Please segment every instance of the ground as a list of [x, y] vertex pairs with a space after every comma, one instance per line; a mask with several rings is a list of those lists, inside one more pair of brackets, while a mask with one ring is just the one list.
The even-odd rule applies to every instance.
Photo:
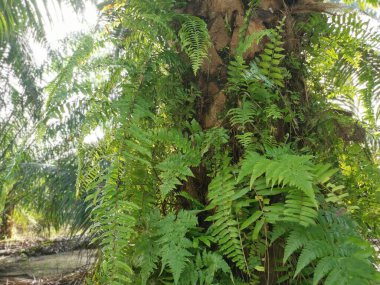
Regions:
[[82, 284], [88, 268], [95, 261], [95, 250], [90, 248], [85, 240], [76, 238], [74, 239], [60, 239], [52, 241], [9, 241], [0, 243], [0, 284], [16, 285], [27, 284], [42, 284], [46, 285], [51, 284], [61, 285], [66, 284]]

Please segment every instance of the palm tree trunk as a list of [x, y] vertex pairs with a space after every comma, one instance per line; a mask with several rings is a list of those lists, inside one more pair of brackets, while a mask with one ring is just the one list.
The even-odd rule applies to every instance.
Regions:
[[12, 198], [13, 194], [12, 196], [13, 191], [11, 190], [10, 190], [7, 195], [4, 208], [1, 214], [0, 236], [0, 240], [12, 237], [12, 233], [13, 221], [12, 219], [15, 207], [15, 204]]
[[[202, 18], [207, 24], [212, 44], [208, 52], [208, 58], [204, 62], [196, 78], [197, 82], [202, 94], [197, 103], [197, 119], [204, 129], [221, 126], [223, 122], [219, 118], [220, 113], [226, 111], [227, 105], [236, 107], [239, 102], [233, 102], [234, 98], [229, 98], [226, 92], [227, 74], [227, 67], [234, 54], [242, 32], [247, 36], [255, 32], [276, 27], [281, 19], [286, 15], [285, 30], [286, 34], [284, 47], [288, 53], [297, 53], [300, 46], [294, 31], [295, 18], [290, 10], [296, 6], [287, 6], [286, 2], [291, 5], [298, 1], [291, 1], [273, 0], [262, 0], [254, 7], [249, 3], [254, 1], [230, 0], [192, 0], [183, 12]], [[207, 190], [210, 179], [207, 175], [205, 167], [194, 170], [194, 176], [185, 184], [185, 190], [200, 201], [206, 203]], [[275, 245], [268, 250], [267, 262], [261, 278], [261, 284], [274, 284], [278, 277], [275, 271], [276, 261], [282, 254], [282, 248]], [[293, 74], [296, 80], [291, 79], [288, 87], [297, 92], [306, 100], [306, 94], [301, 74]], [[254, 43], [244, 55], [244, 59], [248, 62], [253, 59], [263, 50], [263, 43]], [[275, 137], [279, 141], [283, 141], [285, 135], [289, 130], [284, 122], [279, 121]], [[200, 225], [205, 226], [205, 217], [200, 217]], [[299, 10], [300, 4], [296, 4]], [[288, 70], [292, 73], [297, 71]]]

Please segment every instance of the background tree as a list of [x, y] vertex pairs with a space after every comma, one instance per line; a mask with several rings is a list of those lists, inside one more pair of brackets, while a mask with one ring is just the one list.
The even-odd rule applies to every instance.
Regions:
[[[46, 72], [46, 65], [37, 66], [33, 58], [33, 54], [29, 44], [37, 42], [49, 49], [44, 30], [44, 20], [50, 16], [47, 6], [38, 5], [37, 1], [1, 1], [0, 6], [0, 91], [1, 95], [0, 104], [0, 189], [1, 199], [0, 208], [2, 212], [1, 216], [0, 237], [10, 237], [12, 224], [11, 217], [17, 204], [23, 199], [30, 202], [32, 197], [44, 197], [44, 195], [32, 196], [34, 180], [43, 180], [45, 164], [61, 164], [62, 155], [69, 152], [73, 155], [73, 143], [61, 142], [57, 143], [57, 139], [69, 140], [68, 128], [74, 129], [74, 120], [68, 120], [59, 126], [51, 124], [44, 142], [39, 144], [37, 138], [36, 127], [47, 121], [41, 121], [44, 117], [43, 106], [44, 98], [42, 77]], [[67, 1], [78, 11], [83, 8], [83, 1]], [[71, 179], [75, 179], [76, 174], [72, 173]], [[70, 197], [74, 197], [74, 187], [72, 192]], [[69, 131], [71, 136], [75, 135], [73, 131]], [[55, 1], [56, 5], [63, 2]], [[46, 202], [39, 204], [46, 206]], [[59, 208], [59, 204], [52, 208]], [[59, 190], [59, 186], [55, 190]]]

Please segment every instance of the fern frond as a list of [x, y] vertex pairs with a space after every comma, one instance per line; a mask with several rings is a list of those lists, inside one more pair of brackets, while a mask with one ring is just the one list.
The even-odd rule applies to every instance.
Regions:
[[189, 258], [194, 255], [188, 250], [193, 247], [192, 241], [185, 237], [188, 231], [195, 228], [198, 222], [195, 214], [187, 211], [181, 211], [177, 214], [177, 218], [174, 214], [170, 214], [160, 221], [156, 226], [158, 238], [157, 242], [160, 246], [160, 254], [162, 262], [161, 272], [168, 265], [174, 277], [174, 283], [178, 284], [181, 275], [189, 262]]
[[253, 133], [249, 132], [245, 132], [242, 134], [236, 135], [236, 137], [241, 145], [243, 146], [245, 150], [249, 151], [252, 146], [253, 138]]
[[284, 257], [284, 263], [294, 253], [298, 250], [301, 250], [295, 273], [295, 277], [305, 268], [312, 263], [316, 265], [314, 272], [313, 285], [317, 284], [324, 278], [326, 278], [323, 284], [343, 284], [347, 285], [352, 284], [353, 280], [360, 280], [364, 284], [370, 284], [370, 280], [376, 280], [378, 273], [368, 259], [369, 254], [358, 255], [358, 252], [362, 252], [368, 250], [370, 245], [362, 241], [358, 243], [354, 242], [357, 238], [357, 233], [354, 226], [350, 222], [348, 218], [343, 216], [339, 218], [332, 219], [331, 213], [319, 210], [318, 224], [310, 226], [306, 232], [304, 228], [298, 228], [291, 230], [286, 242]]
[[228, 66], [228, 90], [231, 92], [237, 92], [241, 90], [242, 89], [243, 90], [248, 87], [248, 83], [246, 79], [242, 74], [244, 74], [247, 72], [248, 68], [242, 56], [237, 55], [230, 63]]
[[284, 19], [280, 21], [278, 26], [276, 27], [276, 31], [272, 37], [270, 42], [266, 44], [265, 48], [263, 53], [258, 56], [261, 58], [257, 58], [257, 64], [259, 67], [262, 74], [268, 78], [276, 85], [280, 87], [284, 87], [284, 80], [286, 77], [286, 70], [280, 66], [281, 61], [285, 56], [283, 52], [284, 51], [282, 37], [283, 29], [285, 21], [285, 17]]
[[297, 190], [289, 190], [289, 193], [286, 195], [285, 204], [283, 208], [283, 212], [281, 213], [277, 219], [297, 223], [306, 227], [315, 224], [315, 221], [318, 215], [317, 211], [315, 208], [315, 201], [306, 195], [302, 192]]
[[167, 158], [159, 164], [157, 165], [157, 169], [162, 171], [159, 176], [162, 182], [160, 186], [161, 193], [164, 198], [173, 190], [174, 190], [177, 185], [181, 185], [183, 180], [187, 180], [187, 177], [192, 177], [194, 176], [190, 168], [192, 166], [197, 166], [200, 162], [197, 156], [193, 157], [188, 155], [172, 154]]
[[238, 181], [241, 181], [246, 176], [250, 175], [250, 186], [252, 187], [255, 180], [262, 175], [265, 174], [266, 182], [268, 186], [274, 187], [275, 185], [290, 186], [295, 186], [313, 200], [316, 205], [314, 190], [312, 185], [314, 176], [313, 171], [313, 167], [310, 161], [311, 157], [309, 156], [300, 156], [287, 154], [280, 156], [275, 160], [270, 160], [255, 153], [250, 152], [246, 155], [245, 159], [243, 159]]
[[217, 276], [230, 274], [230, 282], [234, 283], [230, 268], [224, 260], [222, 256], [215, 252], [203, 250], [202, 252], [199, 251], [196, 256], [187, 267], [181, 276], [179, 283], [179, 285], [190, 285], [195, 284], [210, 285], [215, 284], [216, 279]]
[[256, 112], [252, 103], [246, 100], [244, 101], [243, 101], [240, 108], [233, 108], [228, 111], [227, 115], [230, 116], [230, 120], [232, 125], [234, 126], [238, 126], [241, 128], [245, 128], [243, 127], [247, 124], [253, 123], [253, 121], [256, 115]]
[[288, 236], [286, 241], [286, 245], [284, 251], [283, 263], [285, 263], [292, 254], [296, 251], [301, 248], [306, 244], [308, 240], [304, 232], [300, 230], [293, 230]]
[[134, 227], [136, 223], [133, 213], [139, 209], [137, 205], [124, 199], [123, 192], [122, 183], [120, 179], [121, 172], [120, 161], [116, 159], [112, 163], [111, 167], [105, 177], [105, 186], [99, 194], [98, 200], [98, 205], [92, 210], [91, 217], [93, 223], [89, 231], [95, 236], [94, 242], [98, 242], [102, 247], [102, 253], [103, 253], [101, 270], [103, 276], [107, 276], [107, 283], [115, 285], [131, 282], [131, 278], [133, 271], [130, 265], [125, 259], [125, 255], [130, 247], [130, 241], [135, 234]]
[[320, 260], [315, 268], [314, 272], [313, 281], [313, 285], [317, 285], [320, 281], [323, 278], [332, 270], [337, 266], [337, 261], [332, 257], [329, 256], [325, 257]]
[[246, 51], [255, 43], [258, 44], [264, 37], [268, 37], [270, 38], [274, 37], [275, 31], [271, 29], [263, 29], [265, 30], [256, 31], [249, 35], [244, 38], [244, 39], [239, 41], [238, 46], [236, 49], [236, 56], [243, 56]]
[[241, 242], [240, 231], [236, 220], [232, 212], [232, 204], [235, 198], [235, 181], [230, 168], [225, 168], [219, 172], [209, 185], [208, 199], [211, 201], [207, 209], [215, 209], [215, 214], [207, 218], [208, 221], [212, 221], [213, 223], [209, 230], [211, 234], [215, 239], [219, 245], [219, 251], [229, 258], [243, 271], [247, 271], [247, 266]]
[[297, 276], [301, 271], [301, 270], [307, 266], [313, 261], [317, 259], [325, 256], [332, 253], [333, 252], [333, 248], [331, 248], [331, 245], [322, 240], [315, 240], [307, 243], [304, 247], [298, 259], [296, 270], [294, 275]]
[[155, 240], [153, 240], [144, 235], [142, 236], [145, 238], [140, 239], [140, 241], [137, 246], [136, 251], [138, 253], [140, 253], [140, 261], [141, 269], [140, 273], [141, 277], [141, 281], [142, 285], [146, 285], [149, 278], [158, 267], [157, 264], [159, 261], [159, 251], [155, 242]]
[[199, 18], [194, 16], [187, 16], [179, 32], [179, 36], [181, 40], [182, 48], [190, 58], [194, 74], [196, 74], [203, 62], [205, 58], [208, 54], [208, 49], [211, 44], [208, 31], [207, 26], [205, 22]]

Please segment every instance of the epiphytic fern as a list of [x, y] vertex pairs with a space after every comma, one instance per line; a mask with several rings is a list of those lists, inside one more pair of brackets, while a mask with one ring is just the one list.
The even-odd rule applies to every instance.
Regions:
[[[188, 176], [192, 178], [193, 174], [190, 167], [198, 166], [200, 162], [200, 141], [192, 143], [192, 138], [202, 134], [199, 133], [200, 130], [194, 130], [195, 133], [191, 135], [191, 137], [184, 136], [181, 132], [175, 129], [167, 130], [168, 129], [156, 130], [156, 139], [161, 142], [165, 142], [170, 148], [169, 152], [171, 152], [164, 160], [157, 164], [156, 168], [160, 171], [159, 175], [161, 184], [160, 188], [162, 196], [166, 197], [171, 191], [175, 189], [177, 185], [181, 185], [182, 181], [186, 181]], [[189, 126], [191, 129], [194, 124]]]
[[248, 86], [248, 82], [244, 76], [241, 75], [243, 74], [247, 71], [248, 67], [243, 58], [243, 56], [239, 55], [237, 55], [233, 61], [231, 61], [228, 67], [228, 80], [229, 84], [228, 89], [231, 92], [238, 92], [242, 89], [246, 89]]
[[195, 74], [197, 73], [203, 62], [205, 58], [208, 54], [208, 49], [210, 45], [210, 40], [208, 32], [206, 23], [198, 17], [190, 16], [186, 16], [185, 20], [179, 32], [180, 37], [183, 50], [184, 50], [189, 57], [191, 61], [192, 67]]
[[189, 177], [194, 176], [190, 168], [192, 166], [197, 166], [200, 162], [197, 155], [193, 155], [192, 156], [190, 152], [186, 154], [172, 154], [163, 161], [157, 165], [157, 168], [162, 171], [159, 176], [162, 182], [160, 186], [161, 193], [163, 197], [167, 196], [176, 186], [182, 184], [181, 180], [185, 180]]
[[241, 169], [238, 180], [242, 180], [245, 176], [250, 176], [250, 185], [252, 189], [254, 183], [257, 178], [265, 174], [266, 182], [267, 185], [273, 187], [276, 185], [281, 186], [289, 185], [290, 186], [294, 186], [312, 199], [315, 197], [314, 191], [312, 186], [313, 176], [313, 169], [310, 161], [311, 157], [309, 156], [301, 156], [286, 154], [279, 157], [275, 160], [270, 160], [256, 153], [248, 153], [245, 159], [243, 160]]
[[[275, 224], [280, 221], [284, 221], [293, 222], [306, 227], [314, 224], [317, 217], [317, 210], [319, 203], [315, 196], [315, 192], [319, 190], [319, 185], [325, 185], [336, 171], [328, 165], [314, 165], [311, 161], [311, 156], [301, 156], [285, 153], [285, 148], [278, 150], [272, 149], [270, 153], [273, 159], [271, 159], [253, 152], [248, 152], [245, 158], [242, 162], [239, 174], [238, 181], [239, 182], [249, 178], [250, 188], [254, 190], [256, 194], [265, 197], [269, 197], [277, 195], [283, 195], [282, 202], [278, 202], [274, 204], [264, 203], [261, 211], [267, 222]], [[245, 223], [253, 223], [249, 219], [258, 220], [251, 216]], [[331, 187], [325, 186], [327, 190], [332, 192]]]
[[211, 235], [215, 237], [215, 241], [218, 243], [220, 252], [231, 259], [241, 270], [246, 271], [247, 269], [247, 265], [243, 251], [239, 227], [239, 225], [232, 211], [232, 207], [233, 201], [239, 198], [239, 192], [235, 192], [236, 184], [235, 178], [232, 173], [232, 169], [227, 167], [221, 170], [211, 182], [209, 188], [208, 198], [210, 202], [208, 209], [215, 209], [215, 214], [206, 219], [213, 222], [213, 223], [209, 230]]
[[245, 125], [253, 123], [255, 118], [256, 112], [252, 103], [248, 101], [243, 101], [240, 108], [233, 108], [229, 110], [227, 114], [230, 116], [230, 119], [232, 126], [236, 126], [240, 128], [244, 129]]
[[178, 130], [174, 129], [168, 130], [166, 129], [158, 130], [156, 134], [156, 139], [161, 143], [165, 143], [168, 147], [168, 156], [156, 165], [156, 169], [160, 171], [159, 175], [160, 181], [160, 188], [162, 196], [165, 197], [179, 185], [181, 185], [190, 177], [194, 176], [191, 168], [198, 166], [201, 162], [201, 157], [211, 148], [219, 146], [228, 141], [225, 132], [221, 129], [211, 129], [206, 132], [202, 131], [200, 126], [197, 122], [193, 121], [187, 125], [189, 133], [185, 135]]
[[171, 214], [157, 224], [157, 231], [158, 239], [157, 241], [160, 246], [160, 255], [162, 259], [162, 269], [169, 266], [174, 278], [174, 283], [177, 284], [180, 278], [181, 273], [185, 270], [188, 260], [192, 255], [189, 250], [193, 245], [190, 239], [186, 238], [186, 234], [197, 225], [197, 219], [193, 212], [180, 211], [177, 215]]
[[264, 52], [260, 54], [260, 59], [257, 59], [257, 63], [260, 69], [260, 72], [267, 77], [277, 85], [280, 87], [284, 87], [284, 82], [286, 71], [283, 67], [280, 66], [281, 60], [285, 57], [283, 53], [284, 49], [283, 46], [284, 42], [282, 41], [283, 25], [284, 27], [285, 17], [279, 24], [276, 28], [276, 34], [275, 32], [271, 39], [271, 42], [267, 43], [264, 49]]

